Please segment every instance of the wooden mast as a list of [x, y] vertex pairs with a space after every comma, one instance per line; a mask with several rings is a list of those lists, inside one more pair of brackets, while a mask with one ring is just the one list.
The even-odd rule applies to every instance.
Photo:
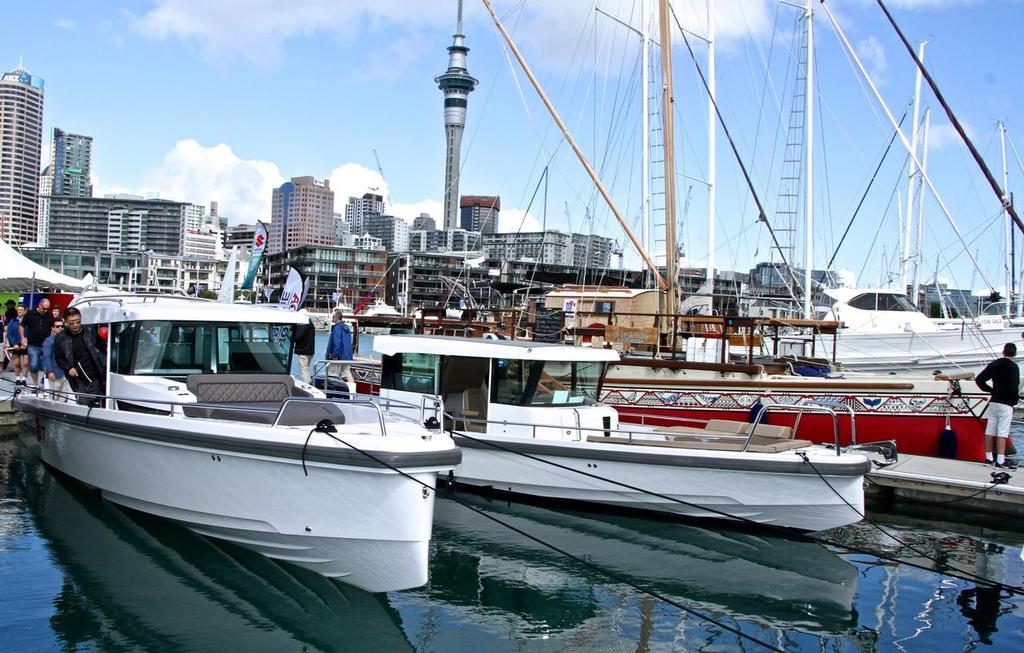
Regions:
[[668, 0], [659, 0], [659, 36], [661, 45], [662, 101], [664, 189], [665, 243], [665, 259], [666, 283], [664, 287], [662, 314], [674, 314], [678, 307], [677, 288], [677, 255], [675, 209], [674, 120], [674, 106], [671, 39], [669, 5]]

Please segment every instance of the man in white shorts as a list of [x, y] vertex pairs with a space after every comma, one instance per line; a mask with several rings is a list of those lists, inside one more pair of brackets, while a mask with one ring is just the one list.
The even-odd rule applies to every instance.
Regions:
[[[990, 402], [986, 411], [987, 423], [985, 434], [986, 462], [998, 468], [1010, 467], [1006, 462], [1005, 455], [1010, 426], [1013, 415], [1013, 408], [1019, 401], [1018, 391], [1020, 382], [1020, 371], [1013, 359], [1017, 352], [1016, 345], [1012, 343], [1005, 343], [1003, 350], [1003, 356], [990, 363], [976, 378], [977, 386], [990, 394]], [[993, 444], [995, 444], [996, 456], [993, 462]]]

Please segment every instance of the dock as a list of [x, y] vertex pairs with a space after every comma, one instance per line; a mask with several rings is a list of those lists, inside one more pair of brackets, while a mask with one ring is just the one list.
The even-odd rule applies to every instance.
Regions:
[[897, 462], [882, 468], [872, 470], [866, 475], [867, 491], [871, 493], [887, 493], [901, 500], [1009, 515], [1024, 516], [1024, 470], [996, 468], [989, 464], [916, 455], [901, 454]]

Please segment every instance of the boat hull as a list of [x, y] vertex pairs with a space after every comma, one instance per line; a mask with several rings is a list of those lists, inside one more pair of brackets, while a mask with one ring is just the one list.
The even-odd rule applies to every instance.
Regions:
[[[301, 460], [161, 441], [127, 428], [119, 431], [83, 423], [76, 414], [82, 407], [67, 405], [68, 415], [60, 416], [49, 410], [36, 411], [33, 419], [22, 427], [23, 440], [48, 465], [98, 491], [115, 504], [175, 521], [200, 534], [225, 540], [373, 592], [398, 590], [423, 585], [427, 579], [428, 546], [431, 534], [434, 492], [387, 469], [336, 465], [307, 460], [308, 476], [304, 475]], [[410, 470], [410, 475], [433, 489], [437, 471]], [[91, 414], [98, 418], [111, 411], [95, 409]], [[33, 412], [30, 400], [23, 407]]]
[[[749, 520], [756, 523], [806, 531], [825, 530], [861, 520], [864, 509], [863, 476], [870, 464], [861, 456], [814, 456], [811, 460], [828, 484], [795, 453], [730, 455], [719, 452], [688, 450], [669, 453], [662, 447], [568, 442], [547, 444], [504, 438], [486, 438], [474, 433], [470, 440], [455, 433], [455, 440], [463, 450], [463, 462], [454, 472], [458, 483], [536, 497], [600, 504], [621, 509], [652, 511], [688, 517]], [[502, 450], [489, 445], [488, 441], [502, 446]]]

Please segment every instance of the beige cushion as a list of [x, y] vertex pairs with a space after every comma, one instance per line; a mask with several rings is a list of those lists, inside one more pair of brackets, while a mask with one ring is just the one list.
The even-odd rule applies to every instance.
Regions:
[[708, 421], [705, 429], [709, 431], [738, 434], [739, 433], [747, 433], [750, 427], [749, 423], [740, 421], [732, 420], [712, 419]]

